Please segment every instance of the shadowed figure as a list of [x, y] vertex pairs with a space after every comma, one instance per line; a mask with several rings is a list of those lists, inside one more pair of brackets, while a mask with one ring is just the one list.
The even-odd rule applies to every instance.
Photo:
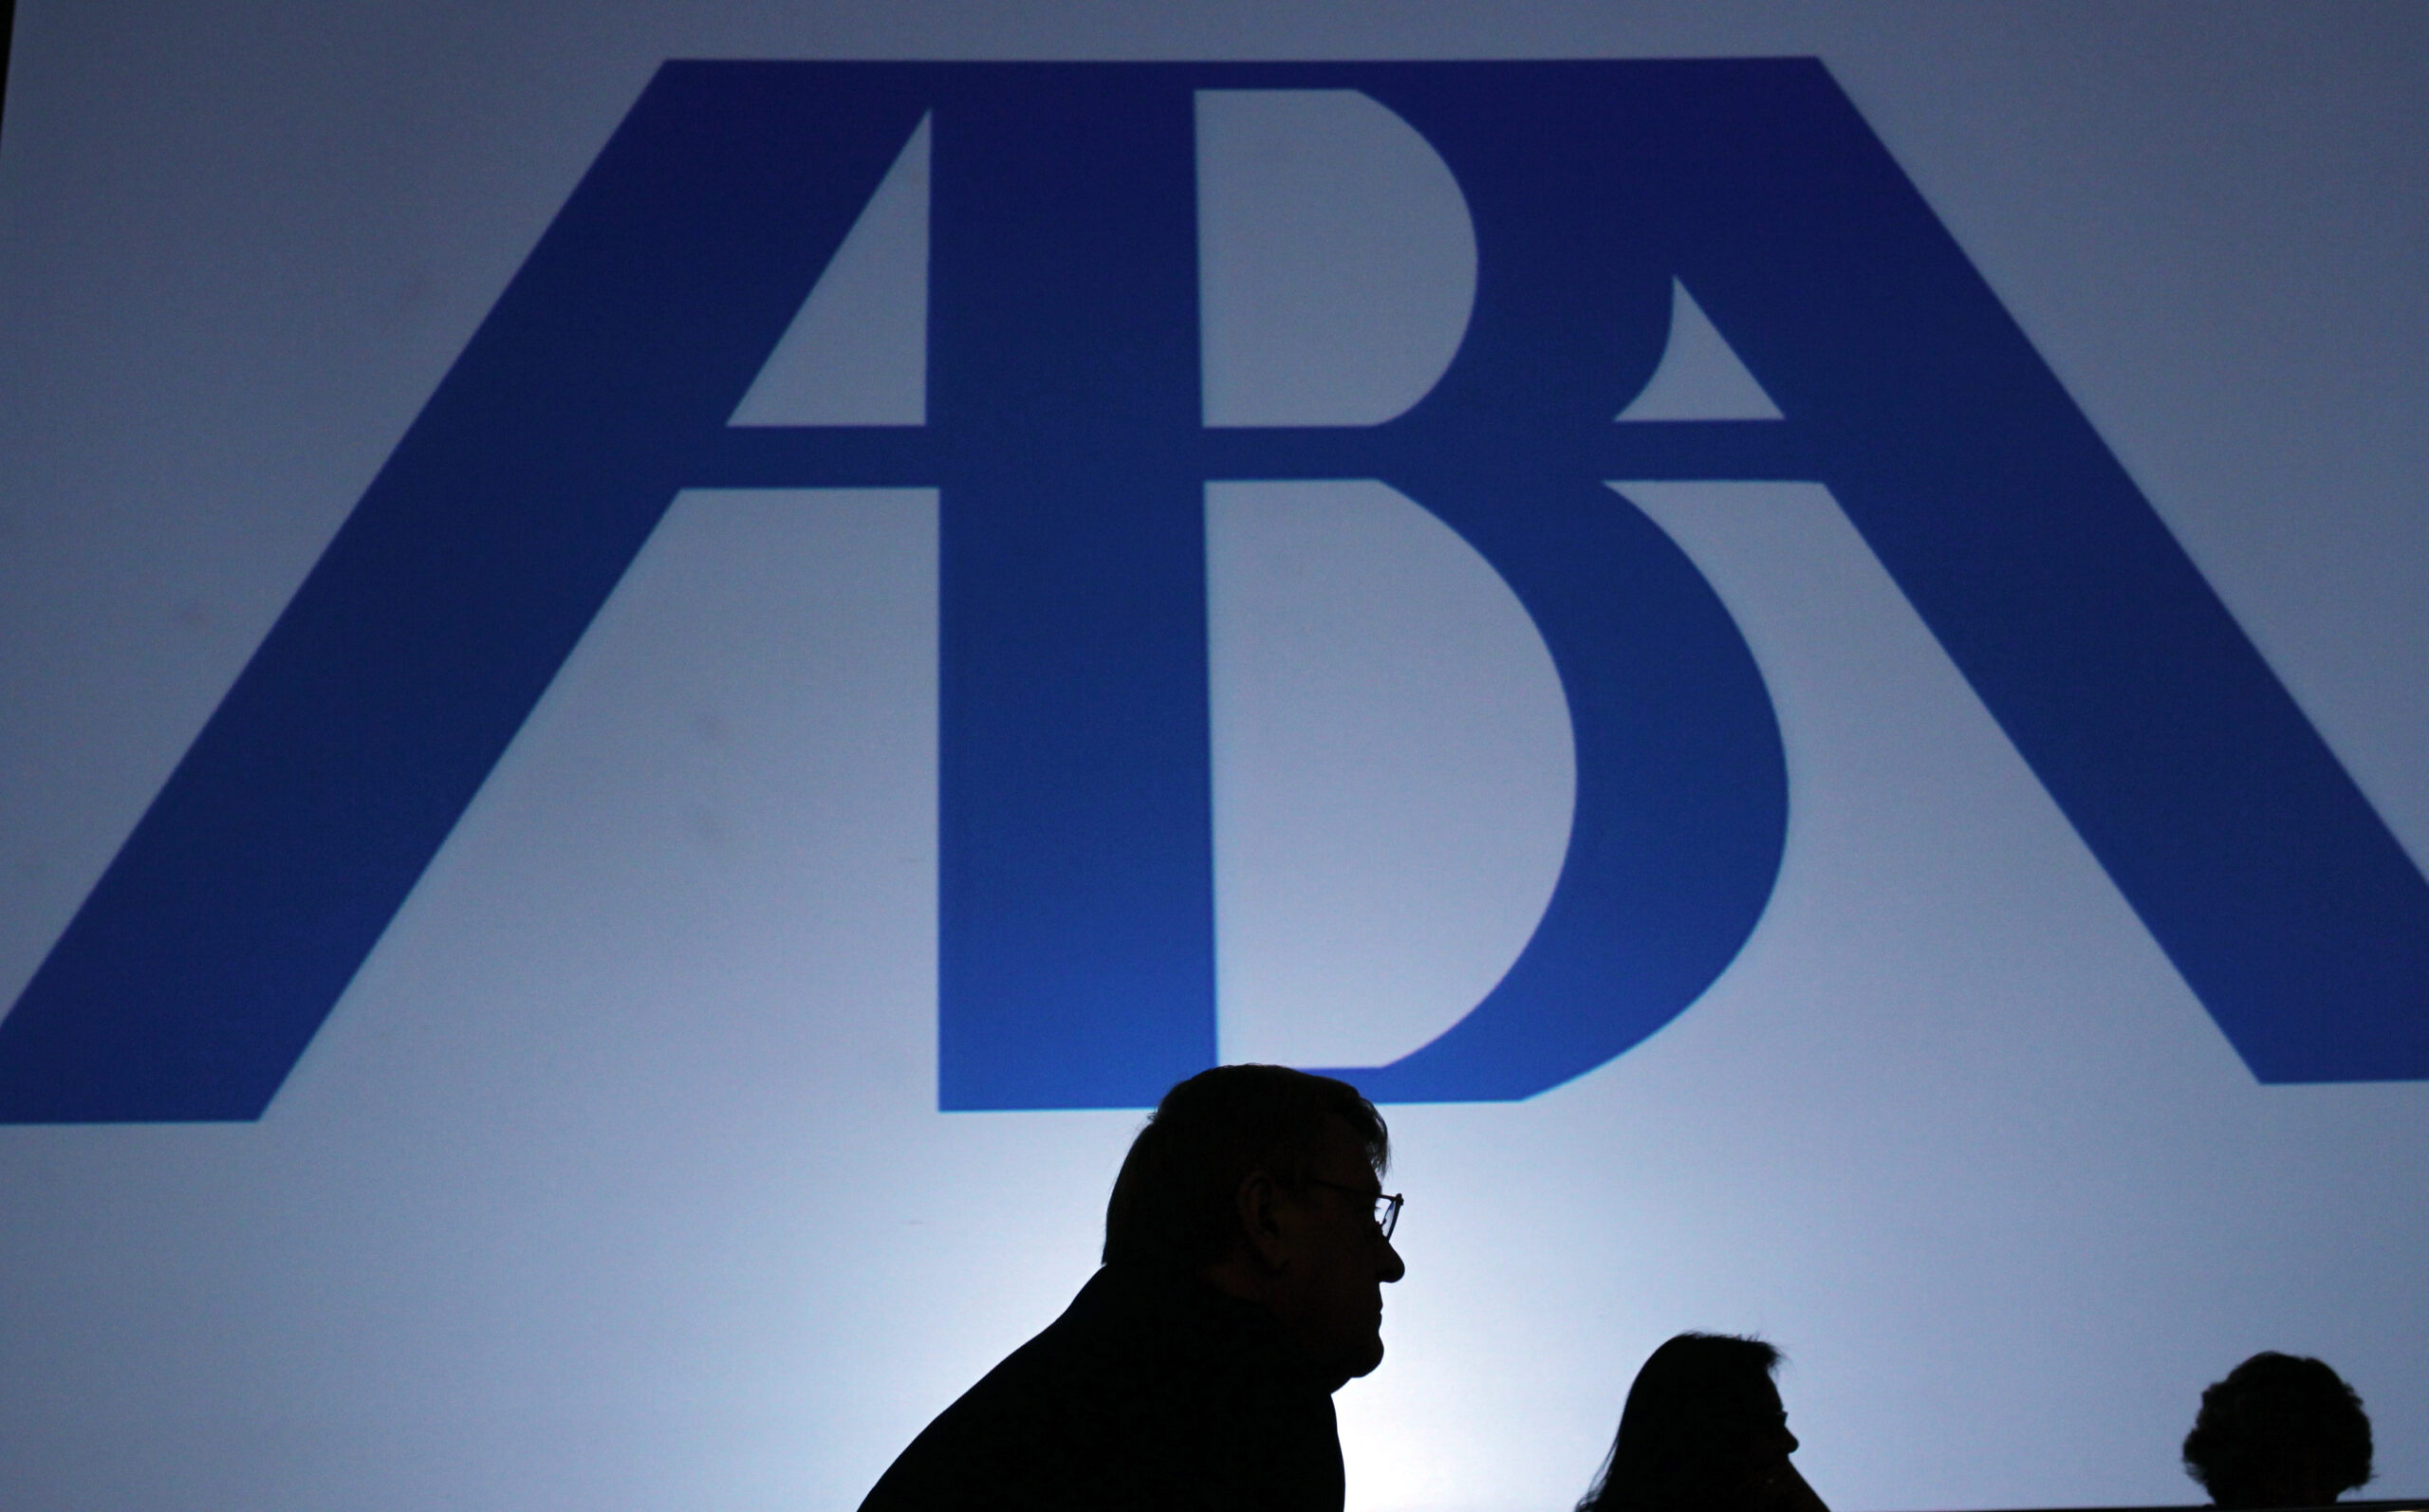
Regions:
[[2318, 1359], [2265, 1351], [2251, 1357], [2203, 1392], [2200, 1410], [2181, 1449], [2186, 1473], [2203, 1485], [2220, 1509], [2322, 1507], [2372, 1479], [2373, 1446], [2370, 1424], [2358, 1394], [2329, 1367]]
[[1669, 1339], [1645, 1361], [1631, 1387], [1613, 1446], [1592, 1488], [1578, 1504], [1578, 1512], [1828, 1512], [1789, 1461], [1800, 1443], [1787, 1428], [1787, 1414], [1771, 1376], [1781, 1356], [1773, 1346], [1754, 1338], [1689, 1332]]
[[862, 1512], [1012, 1508], [1080, 1512], [1122, 1508], [1341, 1512], [1345, 1484], [1330, 1393], [1381, 1363], [1381, 1284], [1399, 1281], [1405, 1269], [1388, 1240], [1400, 1202], [1380, 1191], [1389, 1148], [1381, 1116], [1347, 1083], [1274, 1066], [1229, 1066], [1204, 1072], [1172, 1088], [1131, 1146], [1108, 1203], [1103, 1264], [1059, 1318], [998, 1365], [923, 1430], [868, 1494]]

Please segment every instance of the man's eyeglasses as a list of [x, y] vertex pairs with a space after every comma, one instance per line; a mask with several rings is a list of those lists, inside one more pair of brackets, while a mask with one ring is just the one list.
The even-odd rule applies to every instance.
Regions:
[[1310, 1176], [1305, 1179], [1310, 1184], [1322, 1186], [1363, 1199], [1371, 1200], [1373, 1207], [1372, 1218], [1381, 1236], [1387, 1241], [1393, 1236], [1403, 1203], [1402, 1195], [1371, 1192], [1364, 1189]]

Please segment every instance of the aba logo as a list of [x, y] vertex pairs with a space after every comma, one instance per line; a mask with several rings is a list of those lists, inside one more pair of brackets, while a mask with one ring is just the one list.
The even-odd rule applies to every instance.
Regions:
[[[1520, 1099], [1609, 1060], [1687, 1008], [1732, 961], [1766, 907], [1787, 832], [1787, 779], [1771, 701], [1737, 627], [1688, 559], [1602, 479], [1800, 479], [1823, 482], [2238, 1051], [2265, 1082], [2429, 1078], [2429, 887], [1940, 225], [1818, 64], [1753, 62], [1345, 65], [672, 64], [661, 69], [417, 418], [0, 1029], [0, 1118], [15, 1121], [231, 1119], [258, 1116], [679, 489], [707, 487], [909, 486], [937, 489], [941, 513], [939, 1100], [946, 1108], [1138, 1106], [1215, 1056], [1204, 498], [1212, 481], [1379, 479], [1440, 517], [1506, 579], [1550, 649], [1574, 729], [1577, 799], [1565, 863], [1534, 935], [1496, 986], [1434, 1042], [1359, 1079], [1384, 1099]], [[1474, 313], [1440, 380], [1399, 415], [1367, 426], [1208, 427], [1202, 403], [1193, 100], [1202, 90], [1357, 90], [1407, 123], [1448, 166], [1475, 226]], [[899, 153], [924, 128], [933, 163], [924, 425], [736, 426], [735, 409]], [[1614, 423], [1660, 361], [1677, 282], [1692, 288], [1780, 412], [1772, 420]]]

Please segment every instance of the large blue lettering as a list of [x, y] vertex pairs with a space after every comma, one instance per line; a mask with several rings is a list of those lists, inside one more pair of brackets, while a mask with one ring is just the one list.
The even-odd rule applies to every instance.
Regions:
[[[1575, 831], [1545, 919], [1500, 986], [1433, 1044], [1356, 1076], [1381, 1098], [1521, 1098], [1593, 1068], [1682, 1012], [1732, 960], [1766, 905], [1786, 827], [1786, 781], [1769, 701], [1737, 631], [1692, 565], [1602, 478], [1804, 478], [1824, 481], [2250, 1066], [2264, 1082], [2429, 1078], [2429, 887], [1960, 252], [1817, 64], [1772, 62], [1474, 65], [1037, 65], [670, 64], [660, 71], [410, 431], [7, 1019], [0, 1021], [0, 1120], [247, 1119], [260, 1114], [677, 490], [691, 486], [936, 486], [943, 502], [939, 1097], [948, 1109], [1140, 1105], [1214, 1056], [1201, 491], [1210, 479], [1379, 477], [1437, 513], [1501, 571], [1544, 633], [1569, 700], [1579, 756]], [[1190, 94], [1202, 87], [1361, 88], [1401, 115], [1439, 151], [1466, 194], [1479, 241], [1477, 308], [1452, 368], [1408, 415], [1363, 429], [1200, 429]], [[898, 150], [931, 112], [935, 122], [928, 426], [733, 429], [726, 421]], [[1787, 416], [1778, 422], [1610, 423], [1659, 360], [1672, 276], [1684, 277]]]

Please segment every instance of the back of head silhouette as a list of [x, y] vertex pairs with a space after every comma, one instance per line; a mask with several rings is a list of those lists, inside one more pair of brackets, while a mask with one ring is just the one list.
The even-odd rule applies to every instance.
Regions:
[[2358, 1394], [2329, 1367], [2318, 1359], [2266, 1352], [2252, 1356], [2203, 1392], [2198, 1416], [2181, 1449], [2187, 1473], [2208, 1489], [2216, 1507], [2232, 1509], [2321, 1506], [2332, 1503], [2345, 1491], [2364, 1484], [2372, 1476], [2372, 1429]]
[[1778, 1500], [1785, 1482], [1794, 1479], [1787, 1458], [1797, 1447], [1771, 1376], [1780, 1355], [1769, 1342], [1744, 1337], [1690, 1332], [1671, 1338], [1648, 1358], [1630, 1390], [1613, 1447], [1595, 1485], [1579, 1504], [1579, 1512], [1759, 1512]]

